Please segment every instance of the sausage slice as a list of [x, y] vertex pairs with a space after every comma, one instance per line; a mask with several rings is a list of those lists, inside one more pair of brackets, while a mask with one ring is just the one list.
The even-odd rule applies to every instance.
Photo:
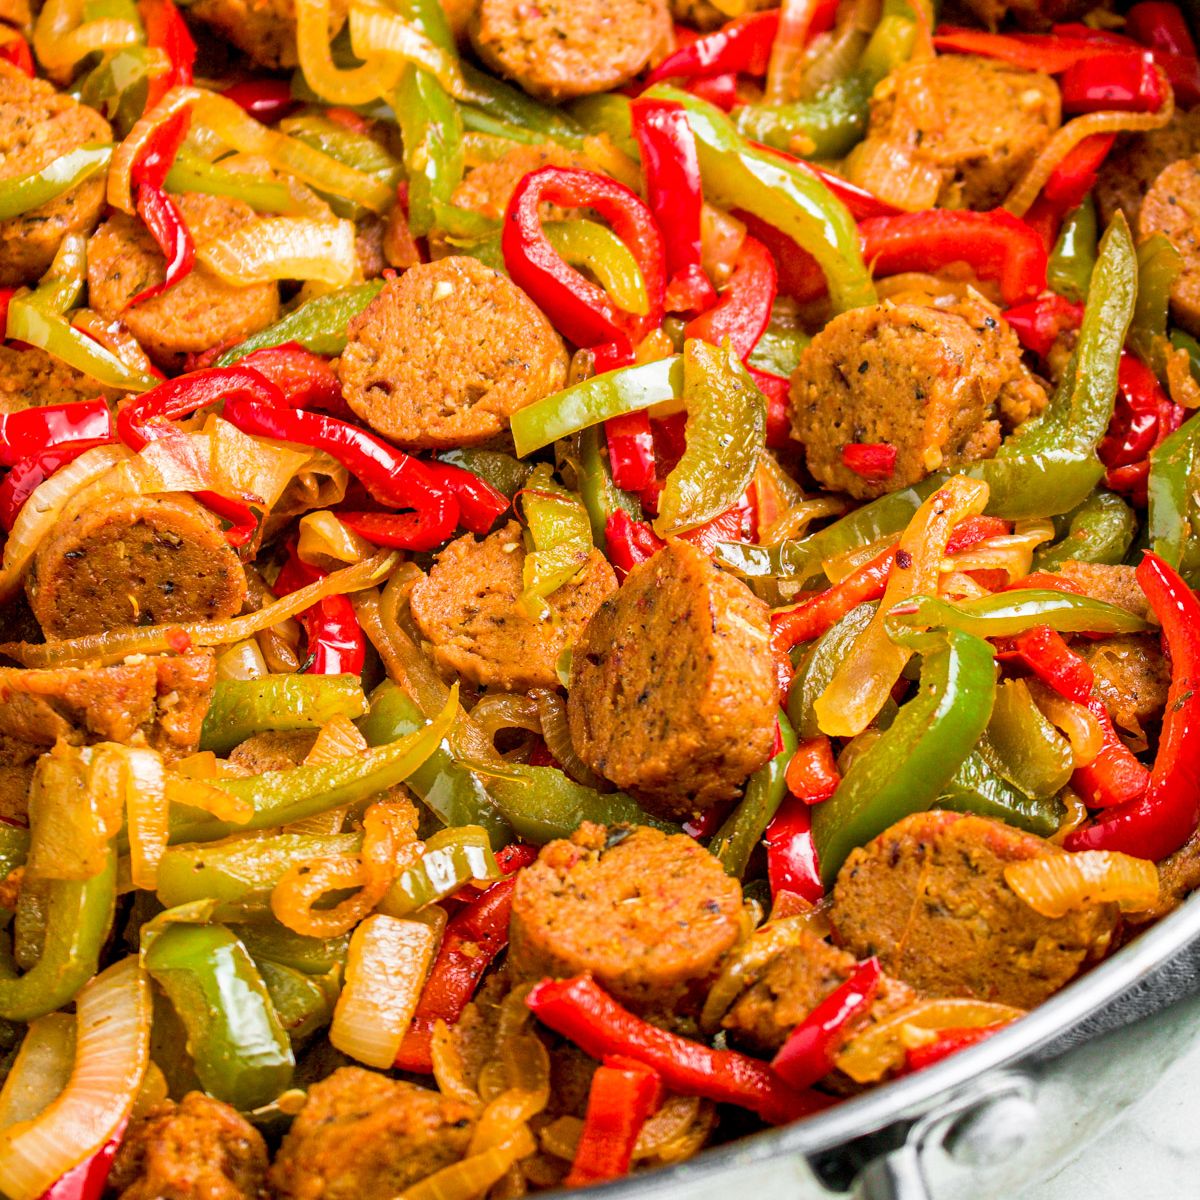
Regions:
[[1168, 165], [1159, 175], [1143, 197], [1137, 225], [1138, 240], [1143, 241], [1156, 234], [1164, 234], [1178, 251], [1182, 260], [1182, 268], [1171, 290], [1171, 311], [1178, 324], [1194, 335], [1200, 335], [1200, 154]]
[[1171, 164], [1200, 153], [1200, 106], [1189, 111], [1177, 109], [1170, 123], [1162, 128], [1138, 133], [1120, 135], [1100, 168], [1093, 191], [1102, 225], [1107, 225], [1118, 210], [1123, 212], [1132, 230], [1137, 229], [1143, 197], [1160, 173]]
[[[204, 22], [246, 54], [254, 62], [268, 69], [294, 68], [298, 65], [296, 37], [296, 9], [294, 0], [196, 0], [189, 8], [189, 14]], [[348, 8], [347, 0], [330, 0], [329, 41], [333, 40], [345, 24]]]

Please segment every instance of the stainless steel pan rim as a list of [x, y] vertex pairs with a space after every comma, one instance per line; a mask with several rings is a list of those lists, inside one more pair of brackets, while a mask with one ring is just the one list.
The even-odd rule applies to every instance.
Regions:
[[702, 1175], [710, 1179], [726, 1170], [780, 1158], [805, 1157], [831, 1150], [885, 1128], [900, 1119], [917, 1117], [953, 1091], [987, 1073], [1016, 1064], [1041, 1051], [1152, 975], [1200, 936], [1200, 892], [1175, 911], [1005, 1031], [926, 1070], [878, 1087], [822, 1113], [784, 1128], [764, 1131], [707, 1151], [689, 1162], [591, 1189], [609, 1196], [649, 1196], [661, 1191], [678, 1190]]

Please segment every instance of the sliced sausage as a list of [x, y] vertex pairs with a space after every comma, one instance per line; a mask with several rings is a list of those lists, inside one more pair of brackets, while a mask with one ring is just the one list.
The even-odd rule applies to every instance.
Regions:
[[1157, 635], [1137, 634], [1106, 638], [1090, 642], [1080, 640], [1073, 648], [1092, 667], [1095, 678], [1093, 691], [1104, 703], [1122, 728], [1137, 731], [1147, 722], [1157, 720], [1165, 707], [1171, 679], [1170, 665], [1164, 655]]
[[228, 761], [252, 775], [257, 775], [272, 771], [287, 770], [301, 765], [315, 742], [318, 733], [312, 730], [289, 730], [285, 731], [269, 731], [256, 734], [242, 742], [229, 753]]
[[503, 218], [512, 195], [520, 181], [527, 175], [546, 166], [587, 170], [595, 170], [595, 164], [584, 155], [552, 143], [541, 145], [515, 145], [495, 160], [481, 164], [468, 172], [453, 194], [453, 205], [495, 219]]
[[267, 1149], [259, 1132], [231, 1107], [200, 1092], [190, 1092], [178, 1104], [166, 1100], [129, 1126], [114, 1162], [108, 1185], [122, 1200], [266, 1200]]
[[442, 551], [427, 577], [418, 581], [411, 594], [411, 612], [424, 637], [430, 641], [435, 662], [444, 673], [455, 673], [476, 684], [511, 690], [559, 686], [554, 664], [563, 650], [575, 643], [604, 598], [618, 587], [612, 568], [599, 551], [593, 551], [579, 576], [547, 597], [555, 616], [549, 621], [536, 621], [519, 605], [525, 552], [520, 525], [513, 521], [479, 542], [469, 535], [457, 539]]
[[[246, 54], [254, 62], [269, 69], [292, 68], [298, 65], [296, 37], [296, 8], [294, 0], [197, 0], [188, 8], [189, 14], [204, 22]], [[345, 23], [349, 5], [347, 0], [330, 0], [329, 41], [333, 40]]]
[[867, 135], [846, 161], [851, 178], [897, 206], [915, 210], [935, 205], [983, 210], [999, 206], [1061, 123], [1061, 102], [1058, 87], [1048, 75], [1025, 71], [995, 60], [951, 54], [908, 64], [890, 73], [873, 93]]
[[1142, 199], [1137, 228], [1138, 240], [1143, 241], [1156, 234], [1164, 234], [1181, 255], [1181, 270], [1171, 289], [1171, 311], [1177, 323], [1194, 335], [1200, 335], [1200, 154], [1168, 165], [1157, 177]]
[[1144, 619], [1148, 618], [1151, 612], [1149, 603], [1137, 579], [1136, 568], [1131, 566], [1090, 563], [1077, 560], [1067, 560], [1060, 566], [1058, 574], [1081, 590], [1088, 597], [1110, 603]]
[[1167, 166], [1200, 153], [1200, 107], [1188, 111], [1177, 110], [1170, 123], [1159, 129], [1120, 136], [1100, 168], [1093, 191], [1102, 225], [1107, 225], [1118, 210], [1124, 213], [1131, 229], [1137, 230], [1143, 198], [1155, 180]]
[[103, 397], [113, 402], [125, 394], [120, 390], [106, 387], [37, 347], [27, 346], [19, 349], [9, 345], [0, 345], [0, 413], [11, 413], [48, 404], [68, 403]]
[[[224, 283], [200, 264], [169, 290], [130, 308], [129, 302], [150, 285], [163, 281], [166, 261], [143, 225], [120, 211], [107, 218], [88, 243], [88, 284], [90, 305], [108, 319], [120, 318], [153, 360], [169, 370], [181, 366], [183, 355], [237, 342], [274, 321], [279, 313], [279, 287], [274, 281], [242, 287]], [[258, 219], [248, 204], [233, 198], [187, 193], [174, 197], [197, 246], [226, 235]]]
[[365, 1200], [369, 1197], [398, 1196], [413, 1184], [460, 1160], [465, 1155], [475, 1123], [472, 1107], [432, 1090], [356, 1067], [343, 1067], [308, 1089], [307, 1099], [285, 1138], [269, 1174], [271, 1193], [277, 1200]]
[[774, 736], [776, 689], [768, 643], [768, 610], [744, 583], [717, 569], [703, 552], [686, 542], [672, 541], [648, 561], [632, 569], [619, 591], [603, 602], [573, 652], [568, 705], [569, 728], [575, 749], [591, 768], [635, 795], [653, 812], [673, 817], [699, 812], [733, 797], [748, 776], [769, 758]]
[[569, 840], [554, 841], [542, 849], [536, 862], [518, 874], [511, 916], [509, 966], [520, 978], [569, 977], [588, 972], [617, 998], [641, 1011], [676, 1013], [697, 1003], [725, 953], [736, 943], [740, 931], [741, 887], [709, 852], [685, 834], [669, 835], [649, 827], [607, 829], [588, 823]]
[[611, 90], [629, 81], [645, 67], [656, 50], [670, 37], [670, 17], [665, 0], [541, 0], [536, 5], [523, 0], [481, 0], [468, 27], [472, 42], [485, 63], [538, 98], [555, 101]]
[[[111, 143], [114, 135], [107, 121], [98, 112], [81, 104], [43, 80], [32, 79], [10, 63], [0, 60], [0, 183], [40, 171], [63, 156], [90, 143]], [[102, 170], [50, 202], [0, 222], [0, 286], [13, 287], [34, 283], [46, 271], [66, 234], [88, 234], [97, 224], [104, 201], [106, 173]]]
[[338, 365], [345, 398], [356, 414], [375, 430], [406, 449], [443, 449], [488, 441], [504, 431], [513, 412], [565, 386], [568, 357], [561, 339], [531, 299], [505, 276], [470, 257], [453, 257], [414, 267], [386, 285], [377, 298], [348, 325], [349, 340]]
[[245, 576], [237, 556], [226, 543], [216, 518], [190, 497], [180, 493], [95, 500], [69, 508], [35, 553], [26, 586], [30, 605], [47, 637], [66, 638], [131, 626], [221, 620], [237, 614], [246, 596]]
[[[758, 1053], [770, 1056], [783, 1045], [792, 1029], [848, 978], [858, 963], [854, 956], [807, 932], [801, 932], [798, 943], [776, 955], [734, 1003], [722, 1022], [733, 1040]], [[875, 1001], [863, 1020], [879, 1020], [914, 1002], [918, 995], [907, 985], [886, 975], [881, 978]]]
[[28, 824], [28, 795], [36, 762], [45, 748], [0, 732], [0, 819], [17, 824]]
[[[805, 350], [791, 380], [791, 421], [794, 436], [804, 444], [809, 472], [826, 487], [864, 499], [909, 486], [939, 469], [950, 469], [993, 455], [1001, 440], [996, 407], [1006, 383], [1020, 368], [1019, 359], [991, 358], [994, 337], [984, 336], [959, 314], [921, 306], [884, 304], [850, 310], [832, 319]], [[885, 478], [868, 478], [848, 468], [842, 460], [843, 447], [853, 443], [887, 443], [897, 448], [893, 473]]]
[[1086, 962], [1105, 953], [1119, 916], [1115, 905], [1090, 905], [1053, 920], [1039, 915], [1010, 889], [1002, 874], [1007, 864], [1067, 853], [1046, 841], [993, 820], [970, 815], [933, 811], [908, 816], [850, 855], [838, 874], [830, 915], [836, 940], [858, 958], [877, 954], [884, 969], [929, 997], [971, 997], [1030, 1009], [1069, 982]]

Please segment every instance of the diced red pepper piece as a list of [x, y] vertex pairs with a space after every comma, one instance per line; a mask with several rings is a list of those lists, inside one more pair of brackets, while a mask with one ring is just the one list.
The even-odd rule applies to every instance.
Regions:
[[872, 956], [857, 965], [846, 980], [836, 988], [810, 1012], [806, 1018], [794, 1027], [787, 1040], [772, 1061], [773, 1068], [794, 1087], [807, 1088], [824, 1078], [833, 1069], [835, 1057], [858, 1021], [869, 1012], [877, 993], [882, 973], [878, 959]]
[[[365, 660], [365, 637], [349, 597], [342, 595], [326, 597], [296, 616], [305, 630], [308, 658], [302, 669], [304, 673], [319, 675], [349, 674], [361, 675]], [[280, 596], [287, 595], [325, 577], [326, 573], [300, 560], [293, 549], [274, 583], [273, 591]]]
[[821, 803], [833, 795], [842, 779], [837, 768], [830, 739], [824, 734], [801, 742], [786, 768], [785, 778], [788, 789], [792, 795], [810, 805]]
[[273, 124], [286, 117], [300, 107], [300, 103], [292, 95], [290, 83], [286, 80], [271, 78], [262, 78], [237, 82], [224, 89], [221, 94], [240, 106], [248, 115], [265, 124]]
[[1087, 662], [1073, 652], [1059, 633], [1046, 626], [1038, 626], [1014, 637], [1000, 647], [997, 656], [1002, 659], [1019, 659], [1046, 685], [1065, 698], [1081, 704], [1088, 704], [1094, 684], [1094, 674]]
[[667, 1089], [749, 1109], [771, 1124], [785, 1124], [826, 1107], [832, 1101], [816, 1093], [790, 1087], [764, 1062], [731, 1050], [719, 1050], [651, 1025], [619, 1005], [587, 975], [564, 980], [545, 980], [533, 986], [525, 1003], [541, 1022], [570, 1040], [596, 1059], [618, 1054], [633, 1059], [657, 1071]]
[[1098, 133], [1083, 139], [1062, 159], [1043, 187], [1041, 197], [1055, 205], [1064, 213], [1078, 207], [1094, 184], [1098, 170], [1114, 144], [1116, 134]]
[[1157, 112], [1166, 98], [1161, 77], [1150, 53], [1115, 50], [1073, 63], [1062, 76], [1060, 83], [1064, 111], [1068, 113], [1082, 113], [1104, 110], [1135, 112]]
[[1008, 309], [1004, 313], [1005, 319], [1015, 332], [1023, 347], [1043, 358], [1047, 355], [1060, 334], [1066, 330], [1078, 328], [1082, 320], [1083, 305], [1070, 303], [1064, 297], [1051, 293]]
[[1110, 808], [1135, 801], [1145, 793], [1150, 781], [1150, 772], [1132, 753], [1117, 734], [1107, 708], [1099, 697], [1093, 696], [1083, 703], [1096, 719], [1103, 733], [1102, 747], [1094, 760], [1086, 766], [1078, 768], [1072, 776], [1072, 784], [1090, 807]]
[[158, 187], [142, 182], [137, 188], [136, 208], [139, 216], [167, 261], [163, 280], [143, 289], [129, 301], [129, 306], [134, 307], [165, 292], [189, 274], [194, 263], [195, 247], [192, 236], [175, 201]]
[[0, 413], [0, 465], [10, 466], [67, 442], [87, 441], [97, 444], [114, 440], [115, 432], [107, 404], [102, 398], [93, 400], [45, 405], [12, 413]]
[[1178, 5], [1164, 0], [1146, 0], [1130, 8], [1126, 15], [1125, 29], [1127, 34], [1141, 44], [1173, 54], [1195, 58], [1197, 54], [1197, 49], [1186, 19]]
[[842, 446], [840, 454], [843, 465], [865, 479], [875, 481], [890, 479], [894, 472], [899, 449], [893, 444], [889, 443], [848, 443]]
[[662, 1081], [655, 1071], [636, 1061], [613, 1057], [597, 1068], [593, 1075], [583, 1127], [571, 1170], [564, 1181], [566, 1188], [581, 1187], [623, 1177], [628, 1173], [637, 1139], [647, 1119], [661, 1104], [663, 1093]]
[[812, 818], [809, 804], [795, 796], [786, 796], [767, 828], [763, 839], [767, 849], [768, 879], [773, 896], [781, 891], [793, 892], [813, 904], [824, 896], [818, 855], [812, 836]]
[[749, 356], [769, 322], [777, 291], [777, 273], [774, 259], [764, 244], [748, 235], [744, 240], [732, 274], [716, 305], [688, 323], [684, 331], [686, 338], [699, 338], [719, 346], [727, 336], [735, 353], [742, 359]]
[[284, 402], [297, 408], [316, 408], [344, 416], [351, 416], [342, 394], [341, 384], [332, 362], [295, 342], [255, 350], [238, 360], [236, 364], [256, 371], [279, 388]]
[[605, 422], [605, 430], [611, 475], [616, 486], [630, 492], [639, 494], [655, 483], [655, 439], [648, 415], [644, 410], [620, 415]]
[[1117, 402], [1109, 429], [1096, 450], [1107, 469], [1105, 481], [1109, 489], [1133, 496], [1135, 502], [1144, 503], [1149, 471], [1149, 455], [1162, 441], [1179, 427], [1185, 414], [1183, 409], [1169, 398], [1150, 369], [1128, 352], [1122, 352], [1119, 366]]
[[705, 100], [726, 112], [731, 112], [741, 100], [738, 94], [738, 76], [731, 72], [709, 78], [696, 79], [688, 83], [685, 90], [701, 99]]
[[735, 18], [713, 32], [698, 38], [667, 56], [648, 76], [647, 83], [652, 84], [666, 79], [689, 80], [711, 78], [729, 73], [762, 76], [766, 74], [779, 23], [779, 11], [774, 9]]
[[665, 544], [645, 522], [636, 521], [623, 509], [618, 508], [606, 518], [605, 539], [607, 556], [621, 580], [636, 566], [652, 557]]
[[906, 1050], [905, 1071], [910, 1073], [925, 1069], [959, 1051], [978, 1044], [1006, 1027], [1005, 1022], [990, 1025], [939, 1030], [934, 1040]]
[[423, 1073], [432, 1072], [430, 1052], [434, 1025], [440, 1019], [452, 1025], [461, 1015], [488, 967], [507, 944], [509, 921], [516, 878], [514, 874], [494, 884], [479, 897], [451, 917], [395, 1063], [397, 1069]]

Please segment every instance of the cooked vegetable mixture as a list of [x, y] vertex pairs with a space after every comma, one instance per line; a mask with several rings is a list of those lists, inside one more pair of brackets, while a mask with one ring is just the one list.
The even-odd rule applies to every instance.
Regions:
[[1150, 0], [680, 0], [0, 0], [0, 1200], [501, 1200], [648, 1171], [924, 1069], [1005, 1029], [1200, 887], [1200, 270], [1200, 57], [1182, 7]]

